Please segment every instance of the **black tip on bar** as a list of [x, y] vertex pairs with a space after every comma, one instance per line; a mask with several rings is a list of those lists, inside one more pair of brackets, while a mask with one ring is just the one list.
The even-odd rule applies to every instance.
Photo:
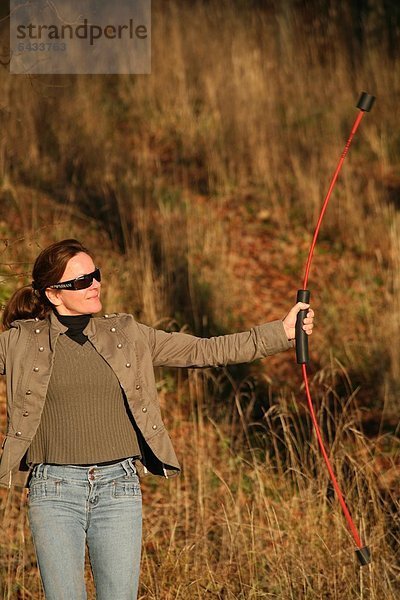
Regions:
[[[305, 310], [300, 310], [297, 316], [295, 328], [296, 350], [296, 358], [298, 364], [308, 364], [309, 360], [308, 347], [308, 336], [303, 329], [303, 320], [307, 315], [308, 309], [303, 309]], [[303, 302], [309, 304], [310, 302], [310, 291], [301, 289], [297, 291], [297, 302]]]
[[365, 547], [359, 548], [355, 551], [360, 564], [360, 566], [365, 566], [371, 563], [371, 554], [370, 550], [368, 546], [363, 546]]
[[376, 98], [366, 92], [362, 92], [358, 102], [357, 106], [361, 111], [368, 112], [371, 110]]

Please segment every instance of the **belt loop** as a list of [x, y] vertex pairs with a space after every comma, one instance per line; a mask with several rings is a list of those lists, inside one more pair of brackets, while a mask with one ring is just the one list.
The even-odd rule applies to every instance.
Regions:
[[130, 462], [129, 464], [130, 459], [126, 459], [120, 463], [126, 474], [128, 477], [130, 474], [130, 470], [129, 472], [128, 466], [130, 466]]
[[130, 460], [131, 466], [133, 470], [134, 474], [137, 474], [136, 461], [132, 458], [128, 459]]
[[43, 464], [43, 479], [47, 479], [47, 473], [49, 465], [47, 464]]
[[32, 473], [36, 478], [42, 477], [42, 471], [41, 467], [43, 466], [43, 463], [40, 463], [35, 465], [32, 471]]
[[133, 473], [133, 474], [137, 474], [137, 470], [135, 464], [135, 462], [133, 458], [128, 458], [127, 461]]

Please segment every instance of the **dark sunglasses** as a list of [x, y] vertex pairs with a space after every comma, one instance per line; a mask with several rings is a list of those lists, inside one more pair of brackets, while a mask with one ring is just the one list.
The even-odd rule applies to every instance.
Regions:
[[96, 268], [93, 272], [76, 278], [74, 279], [47, 286], [52, 289], [57, 289], [80, 290], [85, 289], [91, 286], [95, 278], [97, 282], [101, 282], [101, 276], [100, 269]]

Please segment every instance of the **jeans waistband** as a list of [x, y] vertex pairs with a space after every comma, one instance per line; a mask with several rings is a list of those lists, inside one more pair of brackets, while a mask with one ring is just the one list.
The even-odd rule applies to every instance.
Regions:
[[137, 470], [135, 464], [135, 460], [131, 457], [110, 465], [93, 465], [89, 466], [69, 465], [59, 465], [43, 463], [35, 465], [32, 471], [32, 476], [39, 478], [47, 479], [48, 475], [59, 477], [69, 478], [77, 480], [98, 479], [102, 477], [115, 477], [119, 475], [128, 475], [137, 474]]

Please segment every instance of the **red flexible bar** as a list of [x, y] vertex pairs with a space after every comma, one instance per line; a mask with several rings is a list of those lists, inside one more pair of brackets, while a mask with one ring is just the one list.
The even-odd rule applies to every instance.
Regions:
[[364, 115], [364, 112], [360, 110], [354, 123], [353, 127], [333, 176], [326, 196], [320, 214], [316, 227], [308, 257], [303, 284], [303, 289], [307, 289], [308, 277], [314, 250], [322, 221], [324, 215], [332, 193], [334, 186], [354, 136], [361, 121]]
[[318, 440], [320, 448], [328, 470], [333, 485], [337, 495], [346, 519], [355, 542], [358, 548], [361, 549], [363, 545], [353, 520], [346, 505], [341, 491], [329, 460], [322, 438], [317, 421], [310, 393], [309, 389], [307, 373], [305, 364], [303, 364], [302, 369], [303, 377], [305, 385], [309, 408], [312, 420]]
[[[362, 544], [359, 534], [344, 500], [343, 496], [335, 476], [326, 451], [319, 428], [314, 409], [310, 393], [306, 368], [306, 364], [302, 364], [302, 371], [310, 413], [321, 451], [324, 459], [332, 482], [350, 530], [358, 549], [357, 554], [361, 564], [368, 564], [370, 561], [370, 556], [369, 549]], [[348, 151], [354, 135], [364, 115], [364, 110], [361, 109], [356, 119], [344, 149], [333, 176], [319, 216], [309, 253], [306, 265], [303, 286], [303, 290], [307, 289], [308, 278], [314, 250], [322, 221], [325, 212], [338, 176]]]

